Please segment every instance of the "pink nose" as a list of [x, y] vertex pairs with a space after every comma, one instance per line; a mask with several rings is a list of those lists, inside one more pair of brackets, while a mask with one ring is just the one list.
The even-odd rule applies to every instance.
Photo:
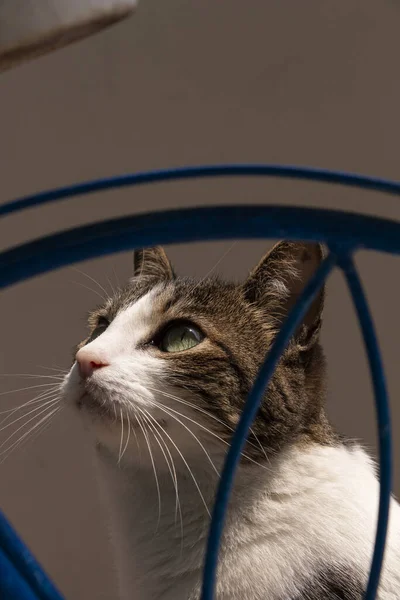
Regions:
[[94, 371], [106, 366], [109, 364], [106, 360], [97, 353], [91, 350], [85, 348], [81, 348], [78, 352], [76, 356], [76, 361], [77, 361], [81, 377], [85, 379], [91, 376]]

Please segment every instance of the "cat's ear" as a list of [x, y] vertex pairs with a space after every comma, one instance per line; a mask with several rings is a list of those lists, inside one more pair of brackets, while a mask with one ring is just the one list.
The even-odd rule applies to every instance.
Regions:
[[[302, 292], [324, 257], [325, 253], [321, 243], [289, 242], [284, 241], [277, 244], [267, 253], [256, 267], [250, 274], [244, 285], [244, 290], [247, 300], [256, 305], [274, 319], [275, 324], [279, 327]], [[325, 293], [323, 287], [312, 304], [302, 323], [300, 329], [308, 340], [308, 342], [312, 342], [318, 334], [320, 327]]]
[[134, 276], [142, 276], [149, 277], [163, 281], [175, 279], [175, 274], [171, 264], [163, 248], [158, 246], [156, 247], [141, 249], [134, 251], [133, 259], [134, 271]]

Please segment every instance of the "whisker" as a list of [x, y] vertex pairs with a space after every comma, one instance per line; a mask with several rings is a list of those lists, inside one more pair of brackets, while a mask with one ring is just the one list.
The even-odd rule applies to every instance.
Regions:
[[[217, 439], [230, 448], [230, 443], [225, 440], [209, 429], [193, 419], [184, 414], [169, 407], [168, 406], [168, 410], [169, 410], [190, 421], [205, 431], [209, 434]], [[269, 471], [268, 467], [265, 466], [251, 458], [250, 456], [245, 453], [241, 453], [242, 456], [251, 462]], [[157, 390], [161, 394], [165, 394], [161, 390]], [[157, 406], [160, 408], [162, 405]]]
[[[161, 427], [160, 428], [163, 433], [164, 431], [162, 427], [146, 409], [140, 409], [142, 413], [146, 413], [149, 419], [148, 423], [150, 427], [152, 427], [156, 440], [164, 456], [171, 478], [175, 492], [176, 499], [175, 502], [175, 525], [178, 513], [179, 513], [180, 525], [181, 550], [180, 551], [182, 557], [183, 549], [183, 542], [184, 536], [182, 511], [179, 496], [179, 492], [177, 475], [175, 467], [174, 460], [166, 442], [162, 436], [162, 434], [157, 430], [155, 426]], [[164, 446], [168, 454], [171, 464], [168, 460], [162, 446]], [[159, 442], [157, 438], [161, 441]]]
[[151, 449], [150, 443], [145, 429], [144, 425], [142, 424], [140, 416], [136, 414], [137, 421], [141, 429], [146, 441], [152, 465], [155, 478], [156, 485], [158, 498], [158, 518], [157, 525], [155, 533], [156, 534], [158, 530], [161, 518], [161, 498], [159, 482], [155, 465], [153, 455]]
[[[16, 393], [22, 391], [34, 389], [40, 387], [47, 387], [50, 389], [42, 390], [41, 390], [39, 394], [30, 400], [28, 401], [30, 402], [37, 399], [37, 398], [41, 398], [46, 395], [54, 393], [59, 390], [60, 387], [58, 383], [45, 383], [44, 386], [38, 385], [40, 386], [35, 386], [26, 388], [22, 388], [22, 390], [10, 390], [9, 392], [10, 394], [14, 392]], [[17, 410], [13, 408], [8, 409], [3, 411], [0, 411], [0, 415], [4, 413], [9, 412], [12, 410]], [[20, 406], [24, 406], [23, 404]]]
[[48, 418], [38, 426], [40, 427], [35, 426], [28, 432], [32, 435], [28, 435], [19, 439], [18, 442], [13, 444], [11, 450], [8, 451], [0, 461], [0, 464], [4, 462], [8, 458], [12, 452], [18, 448], [19, 448], [20, 452], [24, 446], [29, 442], [32, 442], [39, 437], [40, 433], [44, 432], [48, 428], [51, 423]]
[[167, 437], [178, 453], [186, 467], [195, 485], [204, 505], [206, 510], [209, 517], [211, 517], [211, 515], [208, 507], [200, 488], [196, 479], [186, 460], [177, 445], [171, 437], [165, 430], [166, 429], [162, 428], [163, 430], [164, 435]]
[[167, 397], [177, 401], [204, 414], [209, 418], [217, 422], [225, 427], [231, 431], [234, 431], [234, 428], [228, 425], [223, 421], [207, 411], [207, 410], [201, 408], [190, 402], [172, 394], [155, 388], [148, 387], [148, 389], [157, 393], [160, 393]]
[[0, 373], [0, 377], [23, 377], [30, 378], [45, 379], [49, 379], [60, 380], [64, 378], [62, 376], [48, 375], [44, 375], [25, 373]]
[[107, 277], [107, 281], [109, 285], [111, 288], [111, 290], [114, 297], [116, 293], [116, 292], [111, 281], [110, 281], [109, 277]]
[[[42, 414], [50, 409], [50, 406], [46, 406], [42, 411], [36, 414], [27, 421], [16, 430], [1, 444], [0, 445], [0, 449], [13, 437], [22, 429], [32, 421]], [[58, 399], [50, 401], [54, 404], [58, 403]], [[26, 416], [28, 415], [23, 415]]]
[[70, 280], [70, 283], [81, 286], [82, 287], [98, 296], [100, 299], [101, 297], [102, 302], [106, 302], [106, 299], [101, 293], [94, 289], [89, 286], [86, 285], [81, 282], [77, 282], [72, 280]]
[[13, 425], [22, 419], [39, 410], [43, 407], [48, 405], [48, 404], [53, 402], [58, 401], [58, 398], [53, 398], [49, 400], [48, 400], [39, 406], [24, 414], [7, 424], [0, 428], [0, 432]]
[[68, 373], [68, 369], [66, 369], [62, 367], [57, 366], [57, 368], [43, 365], [38, 365], [37, 368], [45, 369], [46, 370], [50, 370], [55, 372], [60, 376], [64, 375]]
[[[141, 453], [141, 449], [137, 435], [134, 427], [132, 427], [131, 430], [134, 435], [136, 444], [138, 449], [139, 459], [140, 462], [142, 457]], [[129, 416], [128, 419], [129, 421]]]
[[[11, 450], [8, 451], [0, 461], [0, 464], [4, 462], [9, 457], [12, 452], [18, 448], [21, 450], [28, 442], [32, 442], [39, 437], [39, 435], [45, 431], [51, 424], [51, 417], [53, 414], [52, 412], [49, 417], [46, 416], [39, 427], [35, 426], [29, 430], [28, 434], [22, 436], [15, 442], [10, 446]], [[56, 412], [62, 408], [60, 407]]]
[[37, 423], [21, 436], [18, 440], [14, 441], [11, 445], [0, 453], [1, 458], [0, 463], [2, 463], [10, 456], [11, 452], [15, 450], [21, 443], [24, 439], [25, 441], [29, 435], [34, 431], [42, 424], [49, 419], [54, 415], [61, 410], [61, 407], [58, 407], [40, 419], [38, 423]]
[[[258, 437], [254, 431], [253, 428], [250, 428], [249, 430], [257, 442], [264, 456], [269, 463], [269, 458], [267, 454]], [[248, 439], [248, 443], [251, 444], [251, 441], [250, 443]]]
[[103, 293], [105, 294], [105, 298], [103, 298], [104, 302], [107, 298], [108, 299], [109, 296], [105, 288], [95, 279], [86, 273], [76, 267], [69, 267], [73, 270], [77, 272], [86, 277], [98, 286]]
[[28, 441], [32, 442], [38, 438], [41, 433], [45, 433], [43, 432], [48, 429], [51, 424], [51, 417], [58, 413], [59, 412], [61, 412], [63, 407], [59, 406], [54, 412], [50, 413], [49, 417], [44, 421], [30, 438], [26, 438], [21, 444], [20, 448], [24, 446]]
[[116, 282], [117, 290], [120, 286], [120, 285], [118, 277], [115, 269], [113, 265], [112, 264], [112, 268], [113, 274]]
[[50, 399], [53, 395], [55, 398], [59, 391], [55, 390], [49, 390], [27, 402], [12, 409], [7, 410], [3, 411], [0, 414], [4, 414], [8, 413], [6, 417], [5, 417], [0, 421], [0, 425], [4, 425], [15, 413], [24, 408], [29, 407], [35, 404], [43, 404], [44, 401]]
[[[136, 407], [136, 411], [137, 409], [141, 414], [143, 418], [148, 424], [149, 425], [156, 436], [156, 440], [163, 454], [167, 464], [169, 466], [170, 464], [167, 458], [163, 449], [160, 445], [160, 443], [157, 439], [162, 439], [160, 434], [155, 427], [154, 424], [156, 421], [152, 415], [145, 409], [144, 408]], [[168, 447], [166, 446], [166, 447], [168, 451]], [[172, 480], [175, 482], [175, 479]]]
[[[175, 491], [176, 496], [175, 515], [175, 519], [179, 510], [181, 525], [181, 529], [182, 541], [183, 539], [183, 522], [180, 502], [179, 499], [178, 486], [177, 475], [174, 463], [173, 458], [165, 441], [162, 436], [158, 431], [155, 426], [155, 425], [159, 426], [155, 418], [145, 409], [138, 408], [138, 409], [146, 419], [149, 425], [152, 429], [156, 437], [155, 438], [165, 459], [167, 465], [169, 470]], [[163, 444], [168, 454], [171, 464], [168, 459], [161, 444]]]
[[120, 464], [121, 458], [122, 449], [123, 439], [124, 428], [123, 423], [123, 417], [122, 408], [120, 408], [120, 412], [121, 428], [121, 436], [120, 443], [119, 454], [118, 465]]
[[123, 457], [128, 446], [130, 437], [131, 429], [130, 422], [128, 414], [127, 416], [128, 430], [127, 439], [123, 450], [121, 456], [120, 460], [122, 460]]
[[[204, 446], [198, 438], [189, 427], [188, 427], [179, 419], [176, 416], [172, 415], [166, 407], [154, 401], [153, 403], [161, 410], [166, 413], [173, 418], [184, 427], [200, 446], [204, 452], [213, 468], [218, 477], [220, 477], [220, 474], [210, 456]], [[172, 408], [172, 412], [176, 412]]]
[[197, 283], [193, 289], [193, 291], [203, 283], [220, 264], [231, 251], [237, 243], [237, 241], [234, 241], [230, 246], [223, 254], [220, 258], [214, 265]]
[[[209, 418], [217, 422], [225, 427], [232, 432], [236, 430], [230, 426], [220, 419], [206, 410], [201, 408], [190, 402], [172, 394], [155, 388], [148, 387], [149, 390], [161, 394], [193, 409], [204, 414]], [[248, 440], [248, 444], [256, 448], [255, 444]], [[250, 432], [256, 437], [254, 432], [252, 428], [250, 428]], [[201, 425], [197, 423], [197, 421], [196, 424]]]

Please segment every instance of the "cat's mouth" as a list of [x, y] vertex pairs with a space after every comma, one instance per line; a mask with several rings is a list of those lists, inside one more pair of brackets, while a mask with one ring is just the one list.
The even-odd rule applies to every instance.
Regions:
[[[107, 399], [85, 391], [76, 401], [75, 403], [78, 410], [84, 410], [96, 418], [109, 423], [119, 423], [121, 406], [118, 401]], [[131, 414], [129, 419], [131, 428], [135, 428], [140, 427], [133, 413]], [[154, 424], [161, 426], [165, 429], [167, 425], [166, 420], [161, 418], [156, 419], [153, 417]]]

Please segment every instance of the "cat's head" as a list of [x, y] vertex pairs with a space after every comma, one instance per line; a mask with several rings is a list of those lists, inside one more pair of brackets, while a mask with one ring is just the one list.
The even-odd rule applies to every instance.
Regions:
[[[207, 460], [204, 452], [223, 456], [260, 366], [287, 313], [322, 260], [323, 250], [319, 244], [281, 242], [265, 255], [243, 284], [227, 283], [216, 279], [194, 280], [177, 277], [163, 249], [153, 248], [134, 252], [134, 275], [127, 286], [90, 314], [89, 321], [90, 335], [78, 347], [74, 364], [64, 384], [64, 395], [71, 404], [77, 406], [94, 427], [98, 443], [129, 460], [134, 460], [138, 450], [134, 440], [140, 439], [157, 453], [164, 446]], [[246, 456], [258, 461], [298, 441], [328, 443], [332, 434], [324, 416], [325, 382], [325, 366], [319, 340], [324, 294], [323, 289], [315, 300], [277, 367], [253, 427], [246, 449]]]

